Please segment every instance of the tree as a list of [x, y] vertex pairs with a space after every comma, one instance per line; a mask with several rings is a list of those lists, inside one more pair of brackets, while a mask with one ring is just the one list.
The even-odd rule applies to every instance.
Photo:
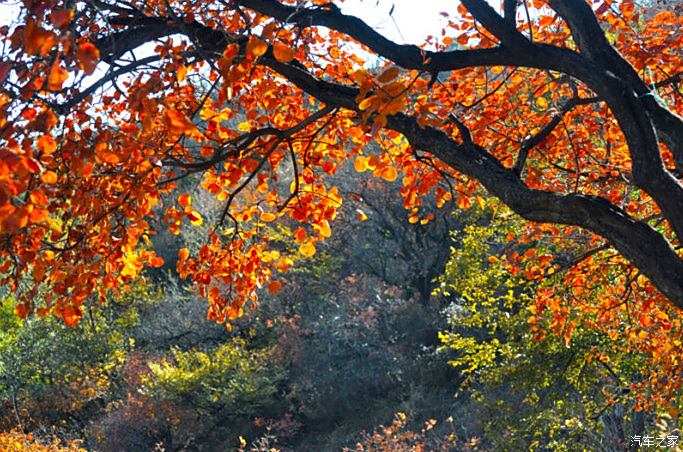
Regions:
[[[286, 217], [301, 224], [293, 233], [303, 255], [312, 256], [318, 242], [331, 234], [329, 225], [343, 199], [324, 179], [347, 161], [390, 182], [402, 175], [401, 193], [411, 221], [428, 221], [421, 198], [433, 196], [437, 205], [454, 198], [458, 206], [468, 208], [480, 186], [536, 226], [527, 226], [527, 239], [536, 242], [555, 235], [568, 236], [566, 261], [525, 256], [536, 264], [525, 272], [533, 281], [562, 270], [575, 289], [565, 300], [589, 311], [595, 306], [581, 302], [583, 291], [609, 268], [616, 288], [604, 290], [600, 322], [591, 321], [594, 327], [619, 326], [607, 312], [636, 307], [642, 329], [621, 329], [648, 350], [661, 368], [677, 369], [679, 360], [667, 357], [681, 323], [678, 308], [683, 307], [683, 260], [679, 254], [683, 227], [683, 133], [681, 81], [681, 19], [666, 10], [642, 20], [633, 0], [509, 0], [498, 8], [483, 0], [462, 0], [455, 10], [444, 12], [448, 24], [421, 48], [391, 42], [359, 19], [344, 15], [337, 4], [324, 1], [231, 0], [225, 1], [68, 2], [49, 0], [24, 2], [14, 23], [1, 29], [7, 40], [0, 69], [2, 113], [0, 164], [1, 270], [13, 290], [19, 291], [18, 315], [53, 313], [70, 325], [79, 321], [83, 303], [125, 286], [145, 267], [164, 264], [146, 242], [163, 221], [176, 233], [184, 221], [199, 226], [204, 220], [177, 182], [193, 174], [201, 174], [201, 186], [222, 204], [200, 249], [179, 251], [178, 271], [196, 283], [209, 301], [209, 317], [221, 321], [240, 316], [245, 305], [255, 302], [258, 287], [280, 288], [273, 275], [290, 267], [290, 259], [271, 247], [262, 232], [265, 224]], [[372, 73], [363, 67], [366, 52], [380, 58], [382, 68]], [[34, 307], [35, 294], [45, 291], [46, 304]], [[367, 154], [370, 140], [380, 144], [380, 153]], [[536, 298], [538, 306], [547, 306], [549, 291]]]
[[[535, 290], [521, 272], [514, 277], [505, 268], [505, 261], [495, 258], [508, 245], [505, 235], [521, 226], [514, 221], [503, 221], [501, 213], [488, 210], [480, 213], [484, 220], [454, 232], [456, 244], [440, 282], [439, 291], [458, 294], [458, 299], [446, 310], [451, 326], [439, 335], [445, 345], [441, 351], [452, 355], [451, 364], [461, 369], [466, 378], [459, 391], [472, 396], [475, 405], [481, 405], [484, 437], [492, 449], [511, 448], [518, 450], [538, 448], [552, 450], [626, 450], [628, 437], [658, 428], [671, 428], [665, 420], [666, 413], [635, 411], [631, 384], [640, 380], [648, 372], [646, 360], [636, 350], [632, 351], [623, 335], [611, 336], [582, 325], [569, 329], [566, 322], [558, 322], [552, 310], [530, 314], [537, 307], [529, 302]], [[559, 328], [561, 333], [571, 332], [571, 343], [562, 333], [535, 339], [540, 324], [547, 328]], [[655, 426], [653, 421], [658, 413], [661, 421]], [[558, 283], [547, 279], [542, 285]], [[518, 252], [524, 254], [526, 250], [519, 247]], [[672, 399], [672, 406], [681, 403]]]

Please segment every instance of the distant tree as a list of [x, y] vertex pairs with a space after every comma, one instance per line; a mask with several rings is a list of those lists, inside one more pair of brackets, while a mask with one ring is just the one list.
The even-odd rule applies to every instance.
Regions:
[[[440, 284], [439, 291], [459, 295], [446, 310], [450, 325], [440, 336], [444, 346], [441, 350], [466, 377], [458, 391], [473, 398], [473, 403], [482, 409], [481, 420], [487, 444], [495, 450], [506, 448], [521, 450], [537, 447], [555, 450], [628, 450], [630, 435], [643, 435], [661, 428], [664, 436], [674, 433], [678, 423], [677, 408], [671, 410], [674, 419], [664, 410], [657, 412], [636, 410], [637, 398], [631, 388], [648, 377], [648, 356], [629, 349], [624, 336], [601, 333], [578, 321], [581, 317], [571, 306], [551, 305], [540, 311], [533, 302], [534, 291], [544, 291], [551, 285], [562, 285], [561, 274], [542, 282], [540, 287], [532, 287], [521, 271], [514, 276], [507, 270], [508, 260], [529, 250], [540, 252], [549, 250], [511, 244], [505, 237], [521, 224], [505, 219], [505, 210], [494, 213], [490, 211], [479, 212], [484, 221], [469, 225], [454, 234], [455, 245]], [[677, 407], [682, 401], [674, 395], [669, 407]], [[658, 414], [664, 416], [656, 427], [653, 421]], [[628, 317], [622, 314], [621, 321], [628, 322]], [[548, 335], [543, 330], [557, 333]]]

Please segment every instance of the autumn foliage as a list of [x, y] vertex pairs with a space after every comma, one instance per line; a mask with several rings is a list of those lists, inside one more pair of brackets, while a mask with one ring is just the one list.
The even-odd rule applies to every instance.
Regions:
[[55, 439], [51, 441], [42, 441], [34, 438], [32, 434], [26, 434], [16, 431], [4, 432], [0, 434], [0, 446], [3, 451], [12, 452], [83, 452], [86, 450], [79, 446], [78, 442], [72, 442], [68, 444], [64, 444], [60, 441]]
[[[202, 245], [178, 252], [177, 269], [208, 301], [208, 317], [222, 323], [239, 317], [266, 286], [273, 294], [282, 287], [277, 275], [291, 267], [293, 258], [274, 246], [267, 232], [272, 224], [289, 224], [300, 255], [314, 257], [321, 241], [329, 237], [343, 198], [327, 179], [346, 164], [387, 181], [401, 180], [400, 195], [412, 223], [428, 223], [433, 216], [424, 204], [485, 205], [485, 190], [531, 222], [510, 239], [529, 250], [502, 255], [507, 270], [533, 281], [555, 278], [535, 294], [529, 322], [539, 338], [551, 333], [570, 338], [578, 324], [618, 337], [647, 354], [653, 374], [648, 383], [665, 390], [642, 403], [663, 403], [680, 385], [683, 272], [680, 241], [683, 234], [683, 97], [680, 90], [683, 20], [672, 11], [649, 12], [636, 9], [633, 0], [509, 0], [492, 8], [485, 0], [462, 0], [443, 13], [446, 25], [435, 30], [423, 47], [397, 45], [339, 9], [343, 2], [270, 0], [86, 2], [26, 0], [12, 23], [0, 29], [5, 43], [0, 68], [0, 270], [2, 282], [18, 293], [17, 316], [54, 315], [75, 326], [85, 307], [121, 290], [147, 268], [165, 265], [152, 246], [155, 232], [196, 226], [206, 233]], [[200, 212], [184, 185], [185, 180], [196, 180], [215, 201], [215, 210]], [[380, 67], [371, 69], [365, 64], [368, 52], [379, 58]]]

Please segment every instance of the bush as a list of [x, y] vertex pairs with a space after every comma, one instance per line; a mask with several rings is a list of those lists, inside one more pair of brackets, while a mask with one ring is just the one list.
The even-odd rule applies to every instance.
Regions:
[[0, 449], [4, 452], [85, 452], [85, 449], [81, 448], [79, 441], [72, 441], [64, 443], [59, 439], [54, 437], [50, 437], [45, 439], [39, 439], [30, 433], [26, 434], [16, 430], [12, 430], [7, 432], [0, 432]]

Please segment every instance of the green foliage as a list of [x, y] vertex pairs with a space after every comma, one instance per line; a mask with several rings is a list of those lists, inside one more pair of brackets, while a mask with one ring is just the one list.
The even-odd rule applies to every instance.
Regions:
[[67, 413], [81, 409], [91, 401], [102, 397], [110, 390], [111, 380], [123, 363], [134, 343], [131, 339], [132, 329], [139, 323], [138, 310], [141, 304], [159, 295], [149, 287], [139, 282], [117, 301], [102, 305], [88, 305], [84, 319], [75, 327], [66, 326], [62, 321], [51, 316], [31, 317], [23, 321], [13, 314], [15, 300], [10, 296], [4, 298], [0, 312], [0, 405], [13, 406], [12, 415], [0, 416], [0, 423], [39, 422], [48, 419], [57, 420]]
[[271, 405], [283, 375], [282, 369], [269, 363], [271, 351], [267, 349], [250, 351], [245, 340], [236, 338], [208, 352], [193, 350], [183, 352], [177, 349], [172, 349], [172, 359], [150, 364], [151, 373], [143, 379], [144, 390], [151, 395], [161, 398], [190, 404], [197, 409], [223, 410], [231, 416], [248, 415], [266, 406]]
[[[440, 333], [442, 352], [452, 354], [450, 362], [466, 376], [460, 392], [471, 394], [486, 414], [483, 420], [484, 433], [494, 448], [572, 450], [587, 450], [604, 445], [603, 423], [606, 415], [618, 411], [621, 423], [636, 419], [632, 412], [624, 412], [624, 406], [633, 407], [626, 395], [629, 379], [638, 376], [633, 370], [636, 357], [606, 336], [577, 326], [572, 335], [571, 343], [558, 335], [541, 336], [534, 332], [531, 325], [533, 292], [551, 280], [532, 287], [522, 276], [512, 275], [503, 263], [505, 253], [513, 251], [524, 253], [524, 249], [509, 250], [507, 237], [520, 226], [501, 209], [496, 213], [490, 210], [481, 212], [479, 221], [453, 233], [456, 244], [436, 292], [446, 295], [457, 295], [457, 300], [446, 309], [451, 328]], [[536, 251], [543, 251], [544, 244], [536, 244]]]

